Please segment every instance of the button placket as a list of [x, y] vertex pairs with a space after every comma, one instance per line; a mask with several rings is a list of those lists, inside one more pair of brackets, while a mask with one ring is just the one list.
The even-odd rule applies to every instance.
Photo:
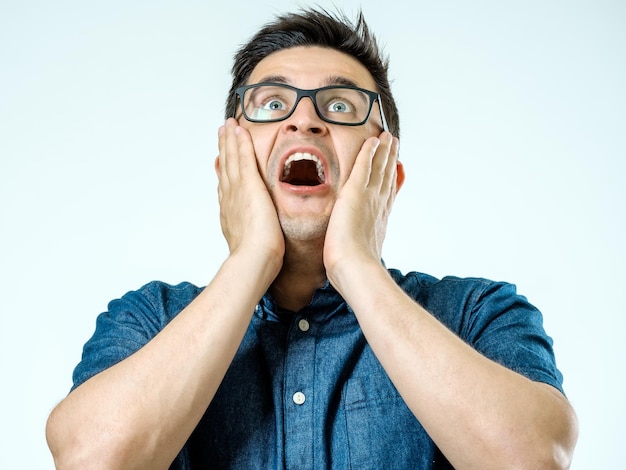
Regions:
[[313, 402], [315, 398], [313, 389], [314, 381], [316, 346], [316, 326], [303, 316], [297, 316], [292, 321], [287, 338], [285, 361], [284, 389], [284, 427], [285, 435], [291, 437], [285, 441], [286, 468], [307, 468], [313, 460], [313, 449], [310, 444], [313, 440]]

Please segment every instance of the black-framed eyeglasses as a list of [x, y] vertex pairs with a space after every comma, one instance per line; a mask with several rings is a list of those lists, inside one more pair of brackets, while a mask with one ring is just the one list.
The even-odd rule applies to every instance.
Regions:
[[251, 122], [264, 123], [281, 121], [291, 117], [302, 97], [309, 97], [312, 101], [317, 114], [324, 121], [335, 124], [351, 126], [363, 125], [369, 119], [374, 101], [378, 102], [382, 121], [383, 130], [389, 131], [384, 114], [380, 95], [372, 91], [348, 85], [336, 85], [308, 90], [300, 89], [286, 84], [269, 82], [264, 82], [240, 87], [235, 91], [239, 99], [244, 117]]

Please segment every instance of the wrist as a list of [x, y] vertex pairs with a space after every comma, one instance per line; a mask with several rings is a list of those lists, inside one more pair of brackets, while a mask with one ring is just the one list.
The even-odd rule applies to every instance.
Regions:
[[327, 276], [330, 282], [347, 301], [353, 290], [358, 295], [363, 293], [363, 288], [381, 277], [389, 279], [389, 275], [381, 260], [377, 260], [370, 258], [364, 257], [362, 258], [353, 258], [347, 261], [335, 263], [332, 270], [327, 271]]
[[262, 288], [266, 290], [280, 272], [283, 262], [283, 252], [279, 250], [262, 249], [252, 248], [246, 249], [240, 249], [231, 253], [225, 263], [244, 277], [250, 277], [251, 281], [256, 280], [265, 287]]

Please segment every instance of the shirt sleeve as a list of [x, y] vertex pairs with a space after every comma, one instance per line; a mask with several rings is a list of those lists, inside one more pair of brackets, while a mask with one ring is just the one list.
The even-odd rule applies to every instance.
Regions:
[[161, 331], [174, 316], [180, 312], [199, 292], [198, 288], [187, 283], [173, 286], [158, 282], [152, 282], [138, 290], [129, 292], [120, 298], [110, 302], [107, 311], [97, 316], [95, 332], [84, 346], [81, 360], [73, 372], [73, 390], [90, 378], [125, 359], [145, 345]]
[[392, 275], [403, 289], [428, 311], [473, 348], [488, 358], [534, 381], [546, 383], [554, 387], [563, 393], [563, 377], [557, 367], [553, 347], [553, 342], [544, 329], [542, 313], [522, 295], [518, 294], [515, 284], [479, 278], [464, 278], [449, 276], [440, 279], [421, 273], [413, 272], [403, 275], [398, 270], [390, 270]]
[[540, 311], [523, 296], [518, 294], [514, 285], [506, 283], [484, 282], [479, 283], [480, 287], [473, 292], [473, 299], [464, 315], [463, 334], [465, 340], [483, 355], [532, 380], [549, 384], [563, 393], [562, 376], [556, 365], [552, 339], [547, 334], [543, 326], [543, 317]]

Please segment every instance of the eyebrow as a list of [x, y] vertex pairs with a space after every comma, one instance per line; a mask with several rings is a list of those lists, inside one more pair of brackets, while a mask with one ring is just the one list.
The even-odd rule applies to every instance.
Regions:
[[[326, 86], [339, 85], [347, 86], [360, 87], [354, 81], [345, 77], [337, 75], [330, 75], [324, 82], [322, 86]], [[281, 75], [270, 75], [261, 78], [258, 83], [265, 83], [267, 82], [284, 84], [291, 85], [286, 77]]]
[[326, 82], [327, 86], [334, 85], [343, 85], [347, 86], [360, 87], [354, 81], [345, 77], [337, 75], [333, 76], [330, 76], [327, 80]]

